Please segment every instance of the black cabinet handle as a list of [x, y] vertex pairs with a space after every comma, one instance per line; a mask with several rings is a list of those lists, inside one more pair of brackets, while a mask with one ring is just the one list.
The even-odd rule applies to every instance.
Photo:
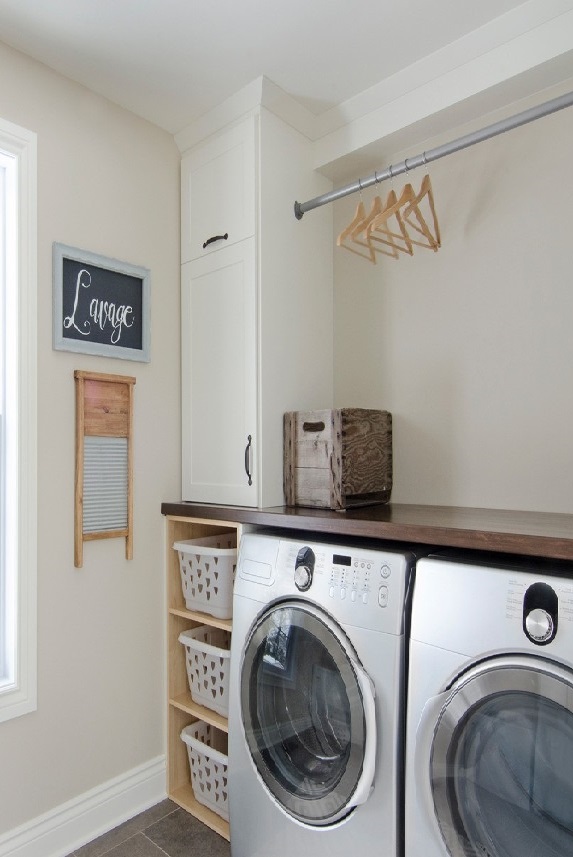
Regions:
[[247, 445], [245, 449], [245, 469], [248, 479], [248, 485], [251, 486], [252, 484], [252, 476], [250, 472], [250, 467], [249, 454], [252, 440], [252, 436], [248, 434], [248, 441]]
[[221, 240], [227, 240], [228, 238], [228, 233], [223, 234], [225, 235], [217, 235], [213, 236], [205, 241], [203, 244], [203, 249], [204, 249], [210, 244], [216, 241]]

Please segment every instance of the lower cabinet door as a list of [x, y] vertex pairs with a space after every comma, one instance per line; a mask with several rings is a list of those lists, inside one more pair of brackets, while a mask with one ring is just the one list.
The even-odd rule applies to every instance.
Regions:
[[182, 266], [182, 500], [253, 506], [258, 504], [258, 476], [256, 471], [257, 431], [257, 327], [255, 239], [250, 238]]

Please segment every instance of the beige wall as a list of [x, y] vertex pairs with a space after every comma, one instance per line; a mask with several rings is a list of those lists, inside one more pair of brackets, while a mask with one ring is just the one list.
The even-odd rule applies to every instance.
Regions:
[[[0, 44], [0, 116], [38, 133], [38, 710], [34, 713], [0, 724], [0, 834], [164, 753], [163, 536], [160, 501], [179, 497], [179, 157], [173, 139], [159, 129]], [[86, 544], [82, 570], [73, 565], [74, 405], [73, 370], [78, 369], [135, 375], [135, 527], [134, 560], [125, 561], [123, 540]], [[61, 242], [151, 268], [151, 362], [147, 364], [52, 351], [52, 241]]]
[[[39, 402], [38, 711], [0, 725], [0, 834], [162, 754], [164, 705], [163, 574], [161, 500], [179, 497], [179, 156], [171, 136], [0, 44], [0, 116], [38, 132], [38, 374]], [[418, 250], [413, 257], [373, 265], [335, 249], [335, 378], [337, 406], [387, 407], [394, 414], [395, 501], [490, 506], [573, 512], [571, 426], [573, 422], [573, 306], [570, 195], [573, 167], [566, 143], [573, 136], [573, 111], [566, 111], [431, 165], [443, 241], [439, 254]], [[74, 368], [135, 375], [135, 560], [126, 562], [121, 540], [86, 545], [83, 570], [73, 567]], [[51, 247], [56, 240], [152, 269], [152, 359], [150, 365], [52, 351]], [[352, 216], [356, 197], [335, 205], [335, 235]]]
[[[430, 169], [444, 245], [437, 254], [421, 249], [396, 261], [381, 257], [375, 266], [341, 249], [335, 249], [335, 396], [338, 407], [359, 406], [390, 409], [394, 418], [394, 501], [573, 512], [573, 334], [573, 242], [571, 238], [571, 190], [573, 186], [573, 160], [568, 154], [573, 133], [573, 110], [566, 110], [431, 164]], [[335, 235], [351, 220], [358, 200], [355, 195], [335, 204]], [[473, 129], [464, 128], [425, 144], [426, 149]], [[422, 168], [410, 176], [416, 188], [424, 175]], [[472, 127], [480, 128], [500, 117], [484, 117]], [[520, 103], [506, 113], [510, 115], [530, 105]], [[536, 98], [537, 103], [559, 93], [549, 92]], [[373, 190], [363, 192], [368, 209]], [[402, 189], [404, 177], [395, 180], [396, 192]], [[404, 152], [388, 159], [402, 161]]]

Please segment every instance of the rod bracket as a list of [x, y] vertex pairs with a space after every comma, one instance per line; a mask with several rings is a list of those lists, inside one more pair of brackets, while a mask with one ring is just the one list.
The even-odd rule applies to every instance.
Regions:
[[295, 201], [294, 206], [294, 213], [297, 220], [301, 220], [304, 214], [304, 212], [302, 209], [301, 204], [297, 201]]

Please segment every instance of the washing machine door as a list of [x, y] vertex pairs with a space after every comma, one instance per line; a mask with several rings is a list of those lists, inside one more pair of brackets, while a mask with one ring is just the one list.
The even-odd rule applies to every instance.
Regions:
[[437, 822], [449, 853], [456, 857], [572, 857], [573, 848], [573, 673], [547, 660], [528, 657], [490, 659], [466, 673], [445, 693], [436, 699], [438, 713], [433, 732], [429, 765], [430, 783]]
[[265, 787], [284, 810], [303, 823], [322, 826], [334, 823], [368, 798], [372, 786], [376, 748], [376, 730], [373, 687], [343, 630], [322, 611], [302, 602], [283, 602], [271, 608], [258, 618], [246, 643], [241, 669], [241, 707], [245, 737], [254, 764]]

